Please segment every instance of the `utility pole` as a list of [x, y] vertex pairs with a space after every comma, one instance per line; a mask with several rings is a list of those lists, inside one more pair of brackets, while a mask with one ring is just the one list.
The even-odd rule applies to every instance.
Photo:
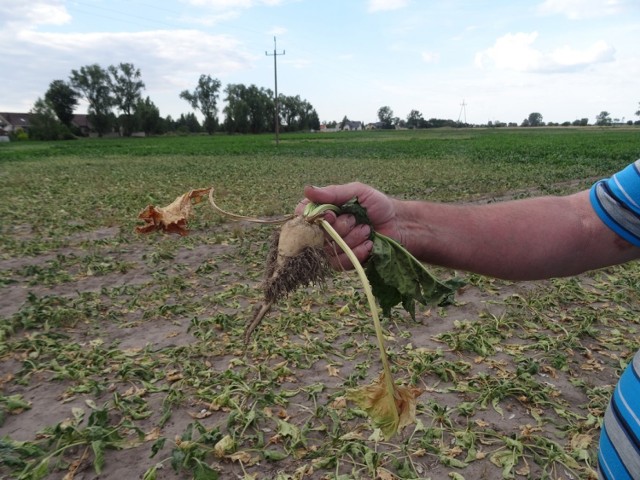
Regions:
[[275, 111], [274, 117], [275, 123], [275, 131], [276, 145], [279, 145], [279, 108], [278, 99], [277, 76], [277, 56], [284, 55], [285, 51], [283, 49], [282, 53], [277, 53], [276, 42], [276, 38], [274, 35], [274, 46], [273, 55], [265, 51], [265, 55], [269, 56], [273, 56], [274, 62], [274, 68], [275, 90], [275, 99], [274, 97]]
[[458, 119], [458, 124], [460, 121], [460, 119], [464, 113], [464, 121], [465, 125], [467, 123], [466, 116], [466, 105], [467, 105], [464, 99], [463, 98], [463, 102], [459, 105], [461, 105], [461, 108]]

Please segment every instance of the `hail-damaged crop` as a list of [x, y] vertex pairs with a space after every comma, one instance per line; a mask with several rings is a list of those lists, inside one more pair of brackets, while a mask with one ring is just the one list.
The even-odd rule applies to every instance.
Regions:
[[359, 223], [370, 223], [365, 210], [355, 199], [341, 206], [308, 204], [301, 215], [284, 217], [276, 220], [267, 220], [233, 214], [222, 209], [215, 203], [213, 188], [193, 190], [179, 197], [166, 208], [146, 207], [138, 217], [147, 223], [136, 230], [141, 233], [159, 230], [187, 235], [186, 223], [193, 212], [192, 204], [199, 202], [203, 196], [208, 195], [210, 203], [215, 211], [227, 218], [259, 223], [283, 224], [273, 235], [266, 263], [265, 276], [262, 283], [263, 303], [256, 307], [253, 318], [245, 329], [244, 342], [248, 343], [252, 333], [274, 304], [299, 288], [312, 284], [321, 284], [330, 273], [329, 264], [324, 247], [325, 232], [348, 257], [354, 266], [363, 287], [374, 324], [382, 365], [382, 373], [372, 384], [349, 391], [346, 397], [366, 411], [387, 439], [394, 435], [398, 430], [414, 421], [416, 401], [422, 390], [396, 384], [393, 379], [384, 343], [383, 331], [378, 313], [377, 300], [385, 314], [390, 313], [391, 308], [400, 304], [415, 318], [415, 301], [424, 304], [440, 304], [448, 302], [459, 285], [459, 281], [440, 282], [399, 243], [372, 230], [373, 249], [365, 270], [347, 244], [323, 217], [327, 211], [353, 214]]

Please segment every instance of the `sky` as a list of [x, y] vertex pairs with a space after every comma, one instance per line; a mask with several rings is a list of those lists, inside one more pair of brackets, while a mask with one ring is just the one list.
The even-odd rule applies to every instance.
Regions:
[[[599, 112], [608, 111], [612, 119], [639, 120], [635, 114], [640, 108], [640, 0], [130, 0], [0, 0], [0, 112], [28, 112], [54, 79], [68, 80], [72, 69], [97, 63], [103, 67], [132, 62], [141, 72], [146, 95], [159, 107], [162, 116], [178, 117], [193, 110], [179, 95], [182, 90], [194, 90], [201, 73], [219, 79], [224, 86], [239, 83], [274, 89], [274, 48], [277, 55], [278, 93], [301, 96], [313, 105], [322, 121], [340, 121], [344, 116], [367, 123], [377, 121], [378, 108], [388, 105], [398, 118], [406, 118], [411, 110], [418, 110], [426, 118], [445, 118], [479, 124], [490, 122], [520, 122], [533, 112], [541, 113], [545, 122], [564, 122], [587, 117], [592, 124]], [[86, 103], [82, 101], [76, 113], [86, 113]], [[220, 93], [220, 111], [224, 105], [224, 90]]]

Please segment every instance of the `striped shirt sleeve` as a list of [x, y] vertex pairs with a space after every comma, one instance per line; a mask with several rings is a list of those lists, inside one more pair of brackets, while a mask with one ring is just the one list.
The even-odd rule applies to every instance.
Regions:
[[[603, 480], [640, 480], [640, 393], [640, 350], [623, 373], [613, 395], [605, 415], [601, 430], [598, 458], [598, 479]], [[597, 214], [605, 224], [623, 238], [636, 246], [640, 246], [640, 159], [611, 177], [595, 183], [590, 192], [591, 204]]]
[[635, 480], [640, 479], [640, 407], [637, 402], [640, 395], [640, 352], [636, 352], [632, 362], [623, 373], [612, 397], [604, 417], [600, 435], [600, 446], [598, 456], [598, 479], [603, 480]]
[[609, 178], [601, 180], [594, 184], [590, 193], [591, 204], [598, 215], [605, 224], [623, 238], [636, 246], [640, 246], [640, 159]]

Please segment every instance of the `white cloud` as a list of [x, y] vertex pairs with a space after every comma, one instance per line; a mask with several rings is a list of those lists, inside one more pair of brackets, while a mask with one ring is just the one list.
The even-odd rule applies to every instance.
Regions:
[[439, 53], [435, 52], [425, 51], [421, 53], [421, 55], [422, 60], [426, 63], [436, 63], [439, 61], [440, 57]]
[[34, 28], [40, 25], [62, 25], [69, 22], [71, 18], [62, 0], [37, 0], [26, 2], [17, 2], [13, 0], [0, 0], [0, 27], [7, 28], [13, 30], [28, 28]]
[[[215, 77], [223, 78], [251, 66], [256, 57], [245, 53], [239, 41], [227, 35], [212, 35], [195, 30], [163, 30], [127, 33], [73, 33], [69, 34], [43, 33], [28, 30], [20, 32], [16, 38], [21, 47], [30, 47], [31, 56], [25, 53], [21, 60], [25, 69], [37, 69], [48, 82], [65, 72], [66, 76], [72, 70], [91, 63], [97, 63], [104, 67], [123, 61], [131, 62], [141, 70], [147, 89], [174, 90], [191, 87], [197, 80], [200, 74], [209, 74]], [[46, 58], [47, 62], [43, 63], [41, 58]]]
[[558, 14], [563, 15], [572, 20], [577, 20], [587, 18], [591, 18], [615, 14], [621, 11], [623, 2], [620, 0], [546, 0], [538, 6], [538, 11], [543, 14]]
[[549, 73], [582, 70], [593, 64], [613, 61], [615, 56], [615, 49], [603, 41], [599, 41], [583, 49], [578, 49], [568, 46], [562, 46], [548, 53], [543, 52], [533, 46], [538, 36], [538, 32], [526, 33], [507, 34], [497, 40], [493, 46], [476, 54], [475, 62], [478, 67], [487, 67], [492, 65], [501, 70], [510, 70], [520, 72], [526, 72]]
[[368, 11], [372, 13], [382, 11], [388, 11], [400, 9], [405, 7], [409, 4], [409, 0], [369, 0]]

